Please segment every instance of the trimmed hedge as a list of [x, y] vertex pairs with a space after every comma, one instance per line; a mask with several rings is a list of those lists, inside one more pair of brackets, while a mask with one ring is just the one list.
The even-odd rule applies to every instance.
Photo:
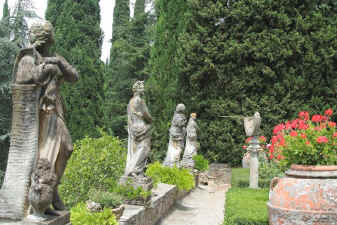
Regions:
[[247, 188], [249, 185], [249, 169], [243, 168], [232, 168], [232, 179], [231, 183], [232, 187], [226, 194], [225, 214], [224, 223], [223, 225], [268, 225], [268, 213], [266, 204], [268, 200], [269, 196], [269, 189], [253, 189]]
[[225, 212], [224, 225], [268, 225], [268, 213], [266, 204], [268, 200], [268, 189], [260, 189], [238, 188], [234, 187], [229, 190], [226, 194], [226, 208]]

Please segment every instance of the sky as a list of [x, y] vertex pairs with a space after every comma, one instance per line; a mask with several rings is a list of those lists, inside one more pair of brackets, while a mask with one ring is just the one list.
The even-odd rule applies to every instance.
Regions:
[[[113, 9], [115, 4], [115, 0], [100, 0], [101, 18], [101, 23], [100, 25], [104, 33], [104, 38], [103, 42], [101, 59], [104, 63], [109, 56], [111, 44], [110, 41], [112, 34], [112, 27]], [[47, 0], [32, 0], [33, 5], [38, 16], [42, 18], [44, 18], [45, 11], [47, 7]], [[8, 0], [9, 7], [12, 8], [14, 7], [17, 1], [18, 0]], [[2, 11], [5, 0], [0, 0], [0, 18], [2, 18]], [[133, 8], [135, 0], [131, 0], [130, 3], [130, 13], [132, 17], [133, 15]]]

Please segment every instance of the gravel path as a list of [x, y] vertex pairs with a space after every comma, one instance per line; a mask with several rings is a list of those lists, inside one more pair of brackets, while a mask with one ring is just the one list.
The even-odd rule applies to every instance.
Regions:
[[188, 195], [176, 204], [168, 215], [160, 221], [157, 225], [221, 225], [223, 222], [224, 216], [225, 194], [229, 187], [229, 184], [224, 184], [220, 186], [219, 185], [201, 186], [195, 189]]

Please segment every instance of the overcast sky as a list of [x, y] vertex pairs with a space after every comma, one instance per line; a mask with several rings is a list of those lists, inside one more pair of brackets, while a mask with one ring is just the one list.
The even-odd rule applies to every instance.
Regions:
[[[104, 38], [102, 50], [102, 54], [101, 58], [103, 62], [105, 62], [107, 57], [109, 57], [110, 49], [111, 46], [110, 41], [112, 33], [112, 27], [113, 9], [115, 4], [115, 0], [100, 0], [101, 18], [101, 27], [104, 33]], [[45, 11], [47, 6], [47, 0], [32, 0], [32, 2], [39, 17], [44, 18]], [[0, 18], [2, 18], [3, 6], [5, 0], [0, 0]], [[17, 0], [8, 0], [9, 7], [12, 8], [16, 5], [15, 4]], [[131, 0], [131, 4], [130, 2], [131, 8], [130, 13], [133, 17], [133, 7], [135, 0]]]

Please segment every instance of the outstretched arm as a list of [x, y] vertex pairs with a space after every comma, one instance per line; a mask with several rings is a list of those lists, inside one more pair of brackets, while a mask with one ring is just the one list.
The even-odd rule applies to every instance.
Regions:
[[76, 82], [79, 78], [79, 77], [78, 73], [74, 67], [67, 62], [65, 58], [59, 55], [56, 55], [56, 57], [46, 57], [44, 61], [47, 64], [54, 64], [58, 65], [63, 75], [64, 80], [70, 82]]

